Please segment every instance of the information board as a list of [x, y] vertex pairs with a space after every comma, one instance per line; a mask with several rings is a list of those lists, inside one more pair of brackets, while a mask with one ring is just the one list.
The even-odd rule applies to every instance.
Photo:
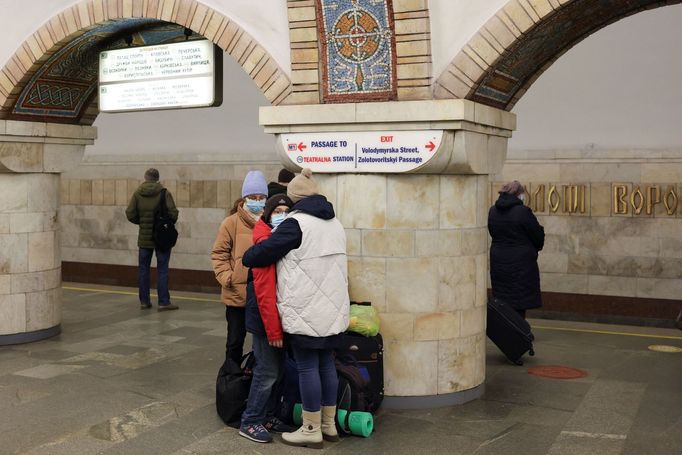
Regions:
[[101, 52], [99, 56], [99, 111], [104, 112], [114, 112], [216, 106], [222, 103], [222, 54], [214, 44], [206, 39], [169, 44], [119, 49]]
[[417, 131], [387, 131], [304, 133], [281, 134], [280, 139], [284, 152], [290, 161], [303, 168], [307, 167], [316, 172], [354, 172], [369, 173], [373, 172], [392, 173], [406, 172], [422, 166], [433, 157], [441, 142], [443, 134], [443, 130], [421, 130]]

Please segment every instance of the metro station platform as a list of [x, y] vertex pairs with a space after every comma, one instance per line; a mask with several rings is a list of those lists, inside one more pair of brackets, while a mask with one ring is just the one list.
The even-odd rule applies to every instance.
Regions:
[[[214, 386], [216, 373], [224, 357], [225, 324], [223, 307], [214, 295], [173, 292], [173, 301], [181, 307], [180, 311], [139, 310], [135, 288], [110, 288], [66, 283], [64, 287], [62, 335], [32, 344], [0, 347], [0, 454], [176, 454], [291, 454], [295, 453], [432, 454], [534, 454], [543, 455], [588, 454], [669, 455], [682, 453], [682, 335], [679, 330], [537, 320], [531, 320], [536, 337], [536, 356], [528, 359], [522, 368], [507, 363], [492, 344], [488, 344], [485, 397], [458, 407], [413, 411], [381, 410], [376, 420], [376, 432], [368, 439], [350, 437], [337, 444], [326, 443], [324, 451], [286, 447], [277, 438], [273, 444], [258, 445], [239, 437], [236, 430], [224, 426], [214, 411]], [[528, 374], [529, 368], [552, 365], [581, 369], [588, 375], [577, 379], [549, 379]], [[668, 352], [650, 350], [655, 345], [668, 346]]]

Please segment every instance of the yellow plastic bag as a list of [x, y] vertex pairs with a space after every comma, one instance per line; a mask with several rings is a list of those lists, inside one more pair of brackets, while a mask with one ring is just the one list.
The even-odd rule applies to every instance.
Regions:
[[350, 306], [350, 321], [348, 330], [366, 336], [374, 336], [379, 333], [380, 325], [380, 320], [377, 312], [375, 308], [371, 306], [352, 304]]

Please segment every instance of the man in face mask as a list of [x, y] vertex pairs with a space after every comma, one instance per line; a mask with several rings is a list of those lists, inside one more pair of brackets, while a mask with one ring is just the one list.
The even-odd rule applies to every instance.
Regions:
[[243, 353], [243, 345], [246, 334], [245, 319], [246, 288], [248, 269], [242, 265], [242, 257], [245, 251], [253, 245], [253, 229], [256, 223], [263, 213], [268, 192], [266, 179], [261, 171], [250, 171], [246, 176], [243, 183], [241, 193], [243, 201], [238, 204], [236, 213], [229, 216], [223, 221], [219, 229], [211, 254], [212, 263], [216, 278], [221, 286], [221, 300], [226, 307], [227, 333], [226, 358], [240, 364]]

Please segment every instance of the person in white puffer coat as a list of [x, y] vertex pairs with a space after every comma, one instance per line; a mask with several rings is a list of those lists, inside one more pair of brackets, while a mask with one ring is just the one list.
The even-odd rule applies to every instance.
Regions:
[[248, 249], [241, 260], [246, 267], [263, 267], [277, 263], [277, 304], [286, 337], [285, 341], [291, 346], [298, 369], [303, 408], [303, 424], [296, 432], [282, 434], [284, 442], [290, 445], [321, 448], [324, 440], [339, 441], [334, 422], [338, 381], [333, 354], [341, 335], [348, 328], [350, 301], [348, 291], [346, 240], [344, 228], [335, 216], [333, 207], [320, 192], [310, 169], [305, 169], [288, 184], [287, 195], [294, 203], [289, 216], [272, 232], [272, 237]]

